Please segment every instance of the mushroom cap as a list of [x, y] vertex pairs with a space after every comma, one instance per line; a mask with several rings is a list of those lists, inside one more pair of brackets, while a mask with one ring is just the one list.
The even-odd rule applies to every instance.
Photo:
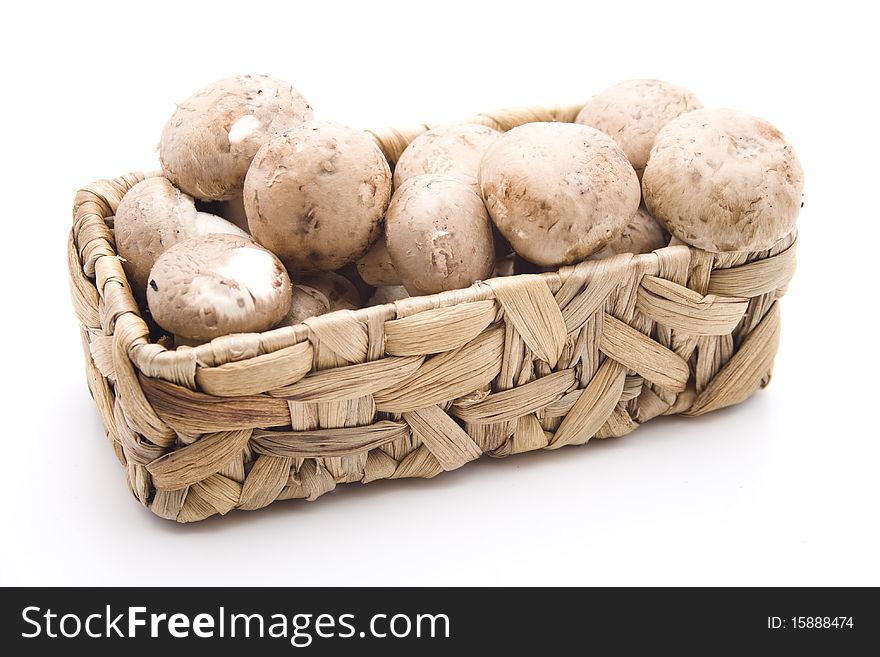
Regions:
[[415, 138], [406, 148], [398, 160], [394, 170], [394, 183], [395, 189], [399, 188], [409, 179], [418, 175], [429, 174], [440, 174], [450, 176], [474, 187], [475, 191], [479, 192], [479, 165], [484, 152], [502, 134], [494, 129], [480, 124], [459, 123], [442, 125], [432, 128]]
[[292, 288], [292, 298], [289, 311], [279, 324], [279, 326], [290, 326], [301, 323], [308, 318], [315, 317], [329, 312], [330, 308], [329, 300], [318, 290], [306, 285], [294, 284]]
[[256, 155], [245, 179], [244, 200], [250, 231], [259, 242], [277, 254], [292, 272], [334, 271], [361, 257], [381, 233], [382, 221], [391, 195], [392, 177], [387, 161], [375, 142], [365, 133], [339, 124], [324, 122], [308, 122], [281, 134], [264, 145]]
[[621, 232], [638, 208], [640, 197], [638, 178], [623, 152], [611, 138], [596, 129], [584, 125], [561, 123], [528, 123], [508, 131], [490, 146], [481, 162], [480, 177], [482, 194], [495, 225], [519, 255], [537, 265], [552, 266], [577, 262], [601, 249]]
[[386, 246], [384, 236], [381, 236], [372, 246], [357, 262], [358, 273], [363, 281], [369, 285], [375, 287], [400, 285], [400, 278], [395, 270]]
[[292, 298], [290, 310], [280, 324], [281, 327], [300, 323], [309, 318], [342, 309], [355, 310], [360, 306], [360, 296], [354, 285], [347, 279], [333, 272], [325, 272], [301, 278], [292, 288]]
[[642, 182], [646, 207], [671, 233], [686, 243], [707, 251], [757, 251], [770, 248], [793, 230], [800, 210], [803, 188], [803, 170], [793, 149], [778, 129], [765, 120], [731, 109], [702, 109], [680, 116], [663, 128], [657, 136]]
[[336, 310], [345, 309], [353, 310], [359, 308], [361, 300], [360, 294], [352, 282], [346, 278], [333, 272], [323, 272], [321, 273], [302, 277], [298, 284], [309, 287], [318, 291], [328, 300], [329, 310], [331, 312]]
[[206, 341], [228, 333], [259, 332], [273, 327], [287, 314], [291, 301], [291, 282], [281, 262], [270, 252], [244, 237], [224, 234], [212, 234], [180, 242], [163, 253], [157, 260], [150, 274], [147, 297], [150, 310], [155, 321], [165, 330], [186, 339]]
[[205, 200], [226, 200], [240, 194], [248, 167], [254, 155], [264, 143], [281, 132], [312, 118], [313, 112], [305, 98], [289, 84], [263, 75], [242, 75], [217, 81], [200, 90], [179, 105], [165, 125], [160, 141], [159, 152], [162, 169], [167, 177], [182, 190], [197, 198]]
[[651, 147], [657, 134], [664, 125], [679, 115], [701, 108], [702, 104], [690, 91], [665, 81], [653, 79], [637, 79], [619, 83], [592, 97], [584, 106], [576, 118], [576, 122], [596, 128], [613, 138], [623, 151], [640, 177], [648, 159]]
[[405, 287], [401, 286], [381, 286], [376, 288], [373, 294], [370, 298], [367, 305], [370, 306], [392, 303], [409, 297], [410, 296]]
[[165, 177], [149, 177], [136, 184], [125, 194], [118, 207], [114, 221], [114, 234], [118, 253], [123, 259], [123, 267], [135, 295], [140, 301], [145, 298], [149, 273], [157, 258], [167, 249], [183, 240], [212, 233], [226, 233], [247, 237], [247, 233], [222, 218], [203, 212], [197, 212], [193, 199], [175, 188]]
[[633, 218], [629, 221], [620, 235], [608, 243], [605, 248], [612, 254], [630, 253], [637, 254], [649, 253], [666, 246], [669, 240], [669, 235], [644, 206], [640, 206]]
[[471, 186], [451, 177], [431, 174], [410, 178], [394, 195], [386, 216], [386, 245], [394, 266], [404, 286], [410, 294], [429, 294], [470, 286], [475, 280], [490, 278], [495, 263], [494, 244], [490, 219], [483, 202]]

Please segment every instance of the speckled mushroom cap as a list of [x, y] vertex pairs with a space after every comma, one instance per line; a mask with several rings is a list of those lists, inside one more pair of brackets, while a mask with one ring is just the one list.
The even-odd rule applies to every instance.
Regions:
[[133, 186], [125, 195], [119, 204], [114, 221], [115, 239], [118, 253], [123, 259], [123, 268], [137, 298], [143, 300], [146, 295], [146, 288], [149, 272], [159, 255], [178, 242], [194, 237], [214, 233], [228, 233], [247, 237], [247, 233], [222, 218], [203, 212], [197, 212], [193, 199], [175, 188], [167, 179], [158, 176], [148, 178]]
[[430, 174], [440, 174], [452, 177], [472, 186], [478, 191], [479, 185], [479, 165], [484, 152], [500, 135], [498, 131], [484, 125], [463, 123], [437, 126], [420, 135], [410, 143], [399, 158], [394, 171], [394, 187], [399, 188], [409, 179], [417, 175]]
[[627, 224], [619, 236], [608, 243], [603, 251], [607, 251], [610, 254], [631, 253], [636, 254], [648, 253], [666, 246], [669, 240], [669, 235], [644, 206], [639, 206], [638, 211]]
[[482, 194], [495, 225], [519, 255], [538, 265], [550, 266], [575, 263], [598, 251], [621, 232], [639, 207], [640, 194], [637, 176], [624, 154], [611, 138], [595, 129], [584, 125], [561, 123], [530, 123], [510, 130], [489, 147], [481, 162], [480, 177]]
[[613, 139], [623, 150], [636, 172], [641, 177], [655, 138], [662, 127], [677, 116], [700, 108], [704, 105], [688, 90], [662, 80], [629, 80], [613, 86], [589, 99], [574, 121], [600, 130]]
[[483, 203], [472, 187], [451, 177], [429, 174], [411, 178], [395, 192], [386, 217], [386, 245], [394, 267], [409, 294], [430, 294], [469, 286], [475, 281], [490, 277], [495, 264], [494, 245], [490, 219]]
[[767, 249], [793, 231], [800, 208], [803, 188], [803, 171], [794, 151], [777, 128], [763, 119], [730, 109], [702, 109], [680, 116], [663, 128], [657, 136], [642, 182], [645, 201], [648, 209], [669, 231], [684, 242], [707, 251], [755, 251]]
[[160, 255], [151, 272], [147, 292], [148, 305], [155, 321], [165, 330], [191, 341], [205, 341], [230, 333], [257, 332], [269, 329], [278, 323], [289, 310], [291, 299], [291, 282], [281, 262], [270, 252], [246, 238], [233, 235], [213, 234], [180, 242]]
[[228, 200], [240, 194], [249, 164], [260, 147], [267, 141], [281, 132], [312, 118], [313, 112], [305, 98], [289, 84], [263, 75], [243, 75], [218, 81], [202, 89], [179, 105], [166, 124], [160, 140], [159, 152], [162, 169], [166, 176], [184, 192], [202, 200]]
[[384, 155], [367, 134], [339, 124], [324, 122], [308, 122], [286, 132], [264, 145], [256, 155], [245, 179], [244, 200], [250, 231], [259, 242], [277, 254], [292, 272], [334, 271], [361, 257], [381, 233], [383, 219], [391, 194], [392, 176]]

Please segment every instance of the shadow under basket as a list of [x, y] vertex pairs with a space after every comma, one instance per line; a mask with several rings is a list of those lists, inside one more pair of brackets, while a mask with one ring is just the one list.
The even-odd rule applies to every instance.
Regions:
[[[500, 457], [538, 449], [553, 449], [626, 434], [657, 415], [699, 415], [740, 402], [768, 383], [780, 334], [779, 302], [796, 265], [794, 233], [770, 250], [752, 253], [710, 253], [679, 244], [648, 254], [587, 261], [550, 273], [495, 278], [464, 289], [310, 319], [300, 325], [256, 334], [227, 335], [200, 346], [169, 350], [152, 339], [125, 277], [108, 222], [126, 191], [145, 176], [132, 174], [88, 185], [77, 193], [68, 256], [73, 303], [80, 323], [89, 387], [134, 496], [160, 517], [188, 523], [236, 509], [254, 510], [284, 498], [314, 500], [341, 484], [410, 477], [433, 477], [485, 455]], [[503, 130], [534, 120], [574, 120], [578, 108], [514, 110], [480, 115], [470, 120]], [[428, 126], [406, 131], [371, 132], [392, 165], [408, 142]]]

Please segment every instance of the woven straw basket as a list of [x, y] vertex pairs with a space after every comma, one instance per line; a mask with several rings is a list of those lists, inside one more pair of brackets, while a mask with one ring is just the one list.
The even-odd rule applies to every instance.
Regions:
[[[779, 303], [795, 267], [795, 234], [765, 252], [712, 254], [679, 244], [649, 254], [588, 261], [551, 273], [496, 278], [459, 290], [313, 318], [300, 325], [254, 334], [227, 335], [197, 347], [169, 350], [155, 341], [137, 306], [115, 250], [112, 230], [106, 222], [127, 190], [145, 176], [132, 174], [88, 185], [77, 193], [68, 256], [73, 303], [80, 323], [89, 386], [117, 456], [127, 470], [129, 487], [139, 501], [161, 517], [189, 523], [236, 509], [254, 510], [281, 499], [315, 499], [342, 483], [437, 475], [485, 455], [501, 457], [537, 449], [553, 449], [626, 434], [658, 414], [700, 415], [742, 401], [768, 382], [779, 337]], [[573, 121], [579, 107], [548, 109], [531, 108], [478, 115], [470, 121], [505, 130], [530, 121]], [[371, 132], [392, 165], [409, 142], [428, 126], [408, 131]]]

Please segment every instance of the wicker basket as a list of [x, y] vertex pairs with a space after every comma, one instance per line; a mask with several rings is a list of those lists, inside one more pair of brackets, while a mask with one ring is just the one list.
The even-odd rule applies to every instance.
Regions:
[[[127, 471], [129, 487], [139, 501], [161, 517], [188, 523], [238, 508], [252, 510], [286, 498], [314, 500], [340, 483], [411, 477], [431, 477], [485, 455], [498, 456], [586, 443], [589, 439], [621, 436], [660, 414], [700, 415], [742, 401], [768, 382], [779, 337], [779, 300], [795, 268], [795, 235], [766, 252], [712, 254], [679, 244], [649, 254], [583, 262], [552, 273], [495, 278], [464, 289], [353, 311], [341, 311], [307, 320], [304, 324], [257, 334], [227, 335], [197, 347], [168, 350], [152, 339], [119, 262], [108, 222], [125, 192], [144, 176], [133, 174], [95, 183], [77, 192], [68, 254], [73, 303], [80, 323], [89, 385], [114, 450]], [[572, 121], [579, 108], [507, 110], [470, 119], [503, 130], [531, 121]], [[393, 165], [405, 146], [427, 126], [371, 133]]]

